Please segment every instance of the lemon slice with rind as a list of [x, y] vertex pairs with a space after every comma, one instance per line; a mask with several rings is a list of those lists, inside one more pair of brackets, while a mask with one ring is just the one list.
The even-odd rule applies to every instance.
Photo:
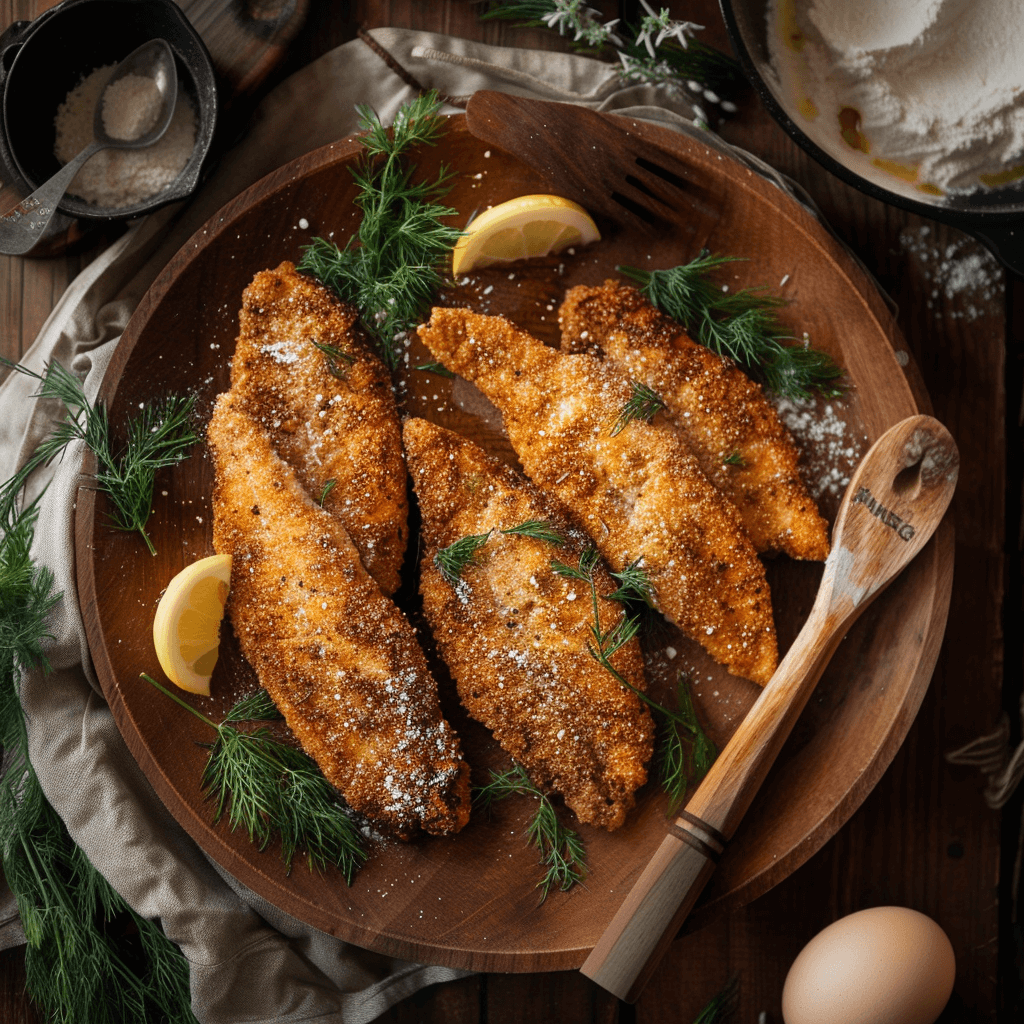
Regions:
[[160, 665], [167, 677], [181, 689], [206, 696], [210, 694], [210, 679], [219, 655], [220, 629], [230, 585], [231, 555], [214, 555], [199, 560], [186, 567], [172, 579], [159, 602], [153, 625], [154, 644]]
[[570, 246], [583, 245], [600, 240], [600, 233], [586, 210], [579, 204], [555, 195], [533, 194], [518, 197], [483, 211], [469, 225], [454, 247], [452, 269], [454, 275], [492, 265], [556, 253]]

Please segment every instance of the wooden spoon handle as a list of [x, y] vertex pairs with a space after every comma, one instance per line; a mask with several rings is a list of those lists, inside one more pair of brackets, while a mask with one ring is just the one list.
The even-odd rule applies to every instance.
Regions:
[[944, 427], [931, 417], [915, 415], [893, 426], [873, 445], [854, 474], [840, 508], [833, 533], [831, 553], [810, 615], [779, 667], [701, 783], [581, 968], [584, 974], [624, 1000], [635, 1000], [712, 874], [717, 861], [754, 798], [824, 670], [850, 625], [919, 551], [943, 518], [955, 485], [958, 467], [957, 447]]
[[[794, 644], [774, 675], [770, 689], [765, 689], [722, 751], [623, 902], [581, 969], [582, 973], [618, 997], [631, 1002], [637, 998], [712, 875], [717, 864], [842, 636], [835, 632], [829, 645]], [[800, 692], [792, 699], [790, 680], [802, 680]], [[820, 627], [820, 617], [812, 614], [814, 632]]]

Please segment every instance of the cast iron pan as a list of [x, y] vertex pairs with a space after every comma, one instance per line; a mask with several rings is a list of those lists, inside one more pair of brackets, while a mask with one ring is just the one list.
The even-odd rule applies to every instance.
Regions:
[[72, 218], [101, 219], [127, 219], [188, 196], [198, 184], [203, 163], [212, 143], [217, 117], [217, 92], [211, 60], [202, 41], [173, 0], [65, 0], [31, 22], [15, 22], [0, 38], [0, 95], [2, 99], [2, 125], [0, 151], [7, 177], [28, 194], [49, 179], [61, 167], [53, 154], [56, 110], [69, 91], [96, 67], [116, 63], [144, 41], [159, 37], [166, 39], [175, 54], [179, 84], [189, 98], [197, 116], [197, 144], [182, 174], [164, 191], [140, 203], [115, 209], [103, 208], [66, 194], [57, 209]]

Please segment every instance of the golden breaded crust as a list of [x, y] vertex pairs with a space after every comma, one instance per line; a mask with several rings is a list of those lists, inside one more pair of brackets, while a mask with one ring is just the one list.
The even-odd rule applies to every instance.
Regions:
[[231, 366], [232, 389], [313, 499], [318, 501], [332, 480], [323, 507], [339, 518], [354, 542], [365, 566], [387, 595], [398, 589], [407, 536], [407, 493], [398, 414], [388, 371], [362, 337], [355, 308], [339, 301], [324, 285], [297, 271], [292, 263], [284, 262], [274, 270], [259, 272], [243, 293], [239, 334]]
[[612, 432], [632, 391], [627, 378], [588, 354], [569, 355], [548, 347], [501, 317], [489, 317], [462, 309], [434, 308], [429, 324], [419, 327], [419, 334], [434, 356], [450, 370], [473, 382], [502, 411], [506, 432], [529, 477], [539, 486], [556, 494], [586, 529], [616, 572], [640, 557], [654, 587], [659, 608], [730, 671], [763, 685], [777, 666], [777, 647], [769, 589], [764, 570], [732, 504], [704, 476], [695, 459], [668, 423], [633, 421], [616, 435]]
[[[537, 786], [557, 791], [582, 822], [614, 829], [621, 825], [634, 802], [634, 791], [646, 781], [645, 765], [653, 751], [653, 721], [640, 699], [597, 663], [588, 650], [594, 621], [589, 584], [560, 577], [550, 566], [553, 558], [575, 567], [591, 543], [588, 535], [572, 524], [556, 500], [463, 437], [421, 419], [409, 419], [403, 429], [407, 460], [422, 515], [425, 543], [420, 583], [425, 615], [468, 712], [492, 731], [498, 743], [525, 768]], [[433, 562], [437, 551], [469, 535], [491, 535], [456, 584], [445, 578]], [[621, 604], [602, 598], [619, 586], [600, 562], [595, 570], [602, 630], [609, 631], [625, 616]], [[644, 689], [643, 657], [635, 638], [615, 653], [612, 664], [636, 688]], [[500, 532], [538, 519], [547, 522], [566, 540], [563, 545]]]
[[733, 363], [691, 340], [680, 327], [650, 304], [638, 289], [609, 280], [599, 287], [577, 286], [568, 291], [559, 312], [564, 352], [603, 351], [603, 356], [625, 375], [650, 387], [666, 404], [668, 417], [692, 449], [705, 475], [734, 503], [758, 552], [783, 552], [797, 559], [824, 560], [829, 553], [828, 528], [799, 473], [799, 452], [761, 387]]
[[469, 768], [463, 761], [457, 736], [441, 714], [436, 687], [411, 625], [369, 575], [340, 520], [311, 500], [292, 469], [274, 453], [268, 438], [231, 392], [220, 395], [206, 433], [216, 469], [213, 505], [215, 551], [232, 555], [231, 586], [227, 610], [242, 650], [302, 746], [351, 806], [388, 833], [405, 838], [420, 829], [437, 835], [459, 831], [469, 818]]

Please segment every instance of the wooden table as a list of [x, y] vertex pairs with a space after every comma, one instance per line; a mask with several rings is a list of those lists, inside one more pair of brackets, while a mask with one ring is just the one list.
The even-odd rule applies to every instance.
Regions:
[[[913, 906], [936, 919], [951, 938], [957, 957], [957, 981], [942, 1022], [1021, 1020], [1020, 930], [1011, 888], [1023, 797], [1017, 792], [1000, 813], [982, 799], [986, 780], [976, 769], [948, 764], [945, 754], [995, 727], [1005, 707], [1018, 740], [1021, 681], [1019, 513], [1022, 474], [1019, 420], [1024, 329], [1024, 285], [1007, 280], [977, 243], [958, 232], [871, 200], [826, 174], [787, 138], [750, 91], [720, 133], [794, 178], [811, 193], [829, 224], [858, 255], [899, 307], [898, 321], [927, 383], [937, 416], [950, 427], [960, 447], [963, 469], [953, 509], [957, 538], [954, 589], [945, 642], [929, 692], [898, 756], [867, 800], [831, 841], [788, 879], [747, 907], [677, 940], [637, 1005], [627, 1007], [575, 972], [532, 975], [481, 975], [422, 991], [380, 1018], [392, 1022], [628, 1022], [689, 1021], [732, 978], [739, 982], [738, 1022], [779, 1022], [781, 993], [787, 970], [804, 943], [841, 915], [876, 904]], [[286, 51], [254, 54], [235, 111], [242, 118], [250, 100], [295, 68], [354, 36], [358, 28], [390, 25], [434, 30], [492, 43], [549, 49], [565, 48], [554, 32], [479, 21], [477, 6], [456, 0], [360, 0], [347, 4], [312, 2], [303, 26]], [[106, 243], [99, 239], [75, 252], [41, 260], [0, 257], [0, 354], [15, 359], [30, 345], [53, 304], [68, 284]], [[0, 1021], [24, 1024], [38, 1020], [23, 994], [23, 954], [17, 949], [0, 955]], [[729, 50], [722, 18], [713, 0], [670, 3], [674, 15], [706, 25], [702, 40]], [[52, 6], [51, 0], [0, 0], [0, 29]], [[963, 271], [980, 257], [983, 274], [967, 278]], [[610, 18], [619, 15], [616, 2], [595, 4]]]

